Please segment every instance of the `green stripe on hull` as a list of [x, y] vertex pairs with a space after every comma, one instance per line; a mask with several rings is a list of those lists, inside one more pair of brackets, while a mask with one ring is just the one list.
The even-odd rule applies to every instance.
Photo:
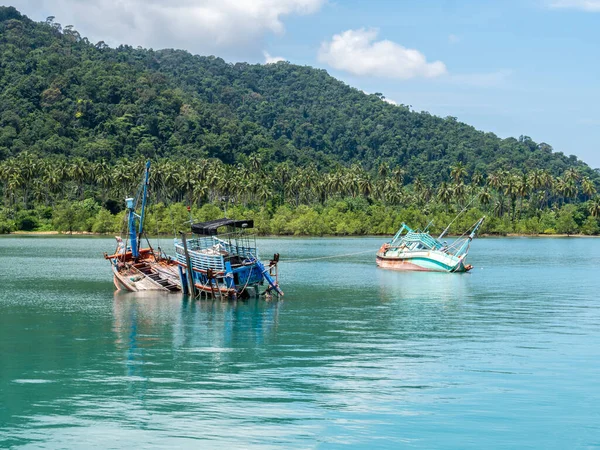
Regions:
[[453, 270], [454, 266], [448, 266], [448, 265], [436, 260], [425, 258], [421, 258], [417, 257], [415, 258], [409, 258], [405, 259], [406, 261], [414, 264], [429, 270], [442, 271], [449, 272]]

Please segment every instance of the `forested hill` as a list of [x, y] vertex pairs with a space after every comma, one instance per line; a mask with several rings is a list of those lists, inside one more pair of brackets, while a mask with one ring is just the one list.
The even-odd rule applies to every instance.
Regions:
[[450, 117], [443, 119], [430, 114], [413, 112], [407, 107], [388, 104], [377, 95], [368, 95], [329, 76], [325, 71], [282, 62], [268, 65], [228, 64], [219, 58], [195, 56], [180, 50], [147, 50], [123, 45], [113, 50], [102, 42], [91, 43], [70, 26], [62, 27], [50, 19], [44, 23], [33, 22], [11, 7], [0, 7], [0, 160], [28, 151], [35, 154], [79, 156], [91, 160], [114, 161], [123, 156], [217, 158], [226, 163], [245, 162], [251, 154], [261, 155], [263, 161], [286, 162], [300, 166], [315, 164], [320, 170], [359, 162], [366, 170], [375, 170], [383, 161], [389, 168], [402, 167], [408, 184], [418, 175], [431, 183], [449, 177], [449, 167], [463, 162], [468, 174], [517, 169], [521, 171], [544, 169], [556, 176], [573, 167], [595, 179], [597, 174], [575, 157], [553, 152], [549, 145], [536, 143], [527, 137], [502, 139], [493, 134], [479, 131]]

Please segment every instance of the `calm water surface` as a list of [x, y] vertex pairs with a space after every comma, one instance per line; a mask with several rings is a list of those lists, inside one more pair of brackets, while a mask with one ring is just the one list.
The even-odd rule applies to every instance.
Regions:
[[[192, 301], [176, 295], [114, 293], [109, 265], [102, 258], [102, 252], [115, 249], [112, 238], [0, 238], [0, 447], [51, 448], [562, 448], [600, 448], [600, 239], [481, 239], [474, 242], [469, 262], [476, 267], [470, 274], [395, 273], [376, 269], [372, 253], [330, 260], [281, 263], [281, 284], [286, 294], [283, 301], [252, 300], [244, 302]], [[265, 239], [260, 242], [264, 258], [276, 251], [289, 260], [378, 249], [382, 238], [356, 239]]]

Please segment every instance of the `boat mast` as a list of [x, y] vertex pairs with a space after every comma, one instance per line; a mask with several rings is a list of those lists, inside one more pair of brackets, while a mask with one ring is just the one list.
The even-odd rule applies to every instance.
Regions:
[[[144, 222], [146, 205], [147, 201], [147, 191], [149, 182], [149, 178], [150, 166], [151, 164], [149, 160], [146, 164], [145, 176], [143, 186], [142, 203], [140, 215], [138, 236], [141, 238], [143, 230], [143, 226]], [[139, 252], [139, 246], [141, 242], [139, 240], [137, 244], [138, 248], [138, 254]]]
[[437, 240], [441, 240], [446, 234], [450, 228], [450, 227], [458, 218], [471, 204], [474, 200], [475, 198], [474, 196], [471, 200], [456, 216], [448, 225], [445, 230], [441, 233], [437, 239]]
[[470, 234], [467, 238], [464, 243], [461, 247], [456, 253], [456, 256], [460, 256], [467, 253], [468, 252], [471, 242], [474, 238], [478, 229], [479, 229], [483, 222], [485, 218], [485, 216], [484, 216], [476, 223]]
[[[149, 179], [150, 161], [147, 161], [143, 185], [142, 200], [141, 213], [139, 216], [135, 211], [136, 205], [133, 198], [126, 198], [126, 204], [128, 211], [128, 227], [131, 244], [132, 257], [135, 259], [139, 257], [139, 250], [140, 242], [138, 239], [141, 235], [143, 231], [143, 226], [147, 196], [147, 190]], [[136, 218], [139, 218], [139, 229], [136, 231]]]
[[131, 249], [133, 258], [138, 258], [139, 256], [135, 219], [136, 219], [134, 200], [133, 198], [126, 198], [126, 204], [128, 211], [128, 224], [129, 236], [131, 243]]

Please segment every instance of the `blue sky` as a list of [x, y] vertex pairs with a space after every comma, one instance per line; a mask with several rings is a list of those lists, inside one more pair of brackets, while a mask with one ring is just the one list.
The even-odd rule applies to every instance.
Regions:
[[502, 137], [526, 135], [538, 142], [545, 142], [568, 155], [575, 154], [593, 167], [600, 167], [600, 64], [598, 45], [600, 41], [600, 0], [504, 0], [500, 1], [448, 0], [396, 1], [384, 0], [134, 0], [15, 0], [11, 3], [34, 20], [43, 20], [51, 14], [63, 25], [71, 24], [92, 41], [103, 40], [112, 45], [123, 43], [155, 48], [174, 47], [201, 54], [214, 54], [231, 61], [265, 62], [265, 56], [282, 58], [294, 63], [322, 68], [350, 85], [370, 93], [381, 92], [390, 100], [441, 116], [453, 116], [482, 130], [494, 132]]

